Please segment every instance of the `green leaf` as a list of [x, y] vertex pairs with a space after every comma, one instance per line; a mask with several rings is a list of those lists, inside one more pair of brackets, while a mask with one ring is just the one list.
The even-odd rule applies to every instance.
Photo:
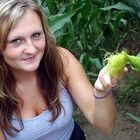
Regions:
[[104, 41], [104, 37], [102, 32], [97, 38], [95, 41], [95, 42], [94, 46], [97, 47], [99, 47], [100, 44], [102, 44], [100, 43]]
[[90, 56], [90, 62], [91, 60], [92, 64], [94, 64], [98, 70], [101, 70], [103, 66], [102, 65], [99, 59], [100, 58], [91, 58]]
[[126, 26], [128, 22], [126, 22], [128, 21], [122, 18], [120, 21], [124, 24], [122, 25], [125, 25]]
[[132, 6], [135, 11], [139, 11], [140, 9], [140, 0], [128, 0], [128, 2], [131, 6], [131, 8]]
[[136, 56], [136, 57], [140, 57], [140, 51]]
[[83, 52], [80, 56], [80, 60], [79, 58], [80, 63], [83, 63], [83, 61], [86, 56], [85, 52], [84, 54]]
[[140, 117], [136, 117], [136, 116], [130, 113], [125, 114], [131, 119], [132, 119], [137, 122], [140, 123]]
[[73, 11], [72, 11], [68, 13], [63, 14], [59, 14], [52, 16], [49, 17], [48, 22], [51, 30], [53, 34], [58, 30], [63, 28], [66, 23], [67, 25], [67, 22], [69, 22], [71, 18], [76, 12], [75, 10]]
[[73, 38], [74, 36], [74, 28], [73, 24], [71, 20], [69, 20], [68, 24], [68, 28], [69, 38]]
[[105, 11], [114, 9], [121, 10], [134, 13], [136, 12], [133, 10], [134, 9], [130, 7], [123, 3], [120, 2], [115, 5], [110, 6], [103, 8], [101, 8], [101, 10], [105, 10]]
[[47, 0], [44, 2], [46, 2], [51, 14], [52, 16], [52, 14], [56, 14], [57, 10], [56, 7], [54, 3], [55, 2], [51, 0]]

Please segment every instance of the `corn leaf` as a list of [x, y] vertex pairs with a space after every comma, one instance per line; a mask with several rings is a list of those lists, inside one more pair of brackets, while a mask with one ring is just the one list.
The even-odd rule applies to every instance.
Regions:
[[138, 117], [130, 113], [125, 114], [131, 119], [139, 123], [140, 123], [140, 117]]
[[52, 16], [49, 17], [48, 22], [51, 30], [54, 35], [56, 31], [63, 28], [67, 23], [68, 22], [69, 22], [71, 18], [76, 12], [76, 10], [75, 10], [73, 11], [72, 11], [68, 13], [63, 14], [59, 14]]
[[120, 10], [121, 10], [134, 13], [136, 12], [133, 10], [134, 9], [130, 7], [123, 3], [120, 2], [115, 5], [110, 6], [103, 8], [100, 9], [102, 10], [106, 10], [104, 11], [109, 10], [115, 9]]

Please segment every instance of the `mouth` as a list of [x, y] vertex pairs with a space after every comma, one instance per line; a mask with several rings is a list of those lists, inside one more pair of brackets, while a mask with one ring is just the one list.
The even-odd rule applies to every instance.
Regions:
[[33, 55], [29, 57], [24, 58], [21, 60], [25, 61], [29, 61], [32, 60], [36, 57], [36, 53], [35, 55]]

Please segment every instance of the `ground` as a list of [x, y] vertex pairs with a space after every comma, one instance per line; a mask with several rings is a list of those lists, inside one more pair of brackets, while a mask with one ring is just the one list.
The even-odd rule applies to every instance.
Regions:
[[[104, 134], [97, 129], [91, 126], [91, 124], [89, 124], [78, 108], [77, 110], [76, 108], [75, 112], [74, 117], [78, 123], [82, 127], [85, 132], [87, 136], [87, 140], [140, 140], [140, 124], [136, 123], [133, 121], [127, 118], [120, 109], [120, 107], [121, 106], [117, 105], [117, 112], [116, 123], [114, 128], [111, 134], [105, 135], [107, 134]], [[140, 102], [138, 105], [133, 108], [134, 107], [129, 107], [129, 111], [134, 113], [138, 115], [139, 114], [140, 116]]]

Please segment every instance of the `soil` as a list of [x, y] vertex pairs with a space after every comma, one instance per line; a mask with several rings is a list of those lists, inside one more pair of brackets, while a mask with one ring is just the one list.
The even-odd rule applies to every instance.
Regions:
[[[119, 105], [117, 105], [117, 110], [116, 123], [114, 128], [111, 134], [105, 134], [103, 133], [99, 130], [93, 127], [85, 118], [82, 114], [79, 109], [76, 109], [74, 115], [74, 117], [75, 119], [82, 128], [86, 134], [87, 138], [86, 140], [140, 140], [140, 123], [137, 123], [133, 121], [129, 118], [124, 115], [125, 113], [122, 111], [121, 110]], [[140, 116], [140, 102], [137, 106], [133, 107], [128, 107], [128, 111], [138, 116]]]

